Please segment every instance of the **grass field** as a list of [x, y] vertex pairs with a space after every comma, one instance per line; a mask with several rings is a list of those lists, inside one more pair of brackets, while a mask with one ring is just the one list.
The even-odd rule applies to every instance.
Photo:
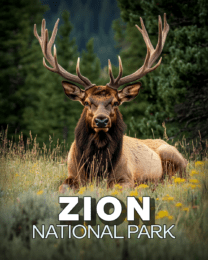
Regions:
[[[32, 224], [40, 228], [43, 223], [47, 228], [50, 224], [59, 225], [58, 216], [61, 210], [58, 200], [58, 188], [60, 184], [67, 176], [66, 153], [67, 147], [64, 147], [64, 153], [60, 144], [52, 148], [40, 148], [31, 135], [25, 146], [21, 135], [17, 144], [7, 140], [6, 136], [1, 135], [0, 160], [0, 259], [6, 260], [21, 259], [93, 259], [165, 259], [208, 259], [208, 162], [205, 157], [199, 160], [198, 154], [185, 155], [189, 162], [187, 169], [187, 175], [182, 178], [175, 176], [170, 180], [167, 178], [155, 188], [153, 183], [144, 184], [132, 189], [124, 189], [118, 184], [112, 189], [107, 189], [105, 180], [97, 186], [93, 183], [76, 191], [68, 190], [65, 196], [90, 196], [98, 200], [102, 197], [108, 195], [114, 196], [126, 203], [126, 196], [134, 196], [142, 201], [142, 196], [149, 196], [155, 199], [155, 222], [159, 225], [165, 224], [169, 227], [174, 224], [172, 232], [176, 238], [174, 239], [169, 236], [165, 239], [154, 238], [150, 239], [145, 235], [137, 238], [138, 233], [126, 238], [128, 221], [125, 221], [117, 227], [117, 236], [124, 235], [124, 239], [117, 238], [113, 239], [108, 235], [104, 235], [101, 240], [92, 235], [90, 239], [86, 237], [82, 239], [72, 238], [57, 239], [54, 235], [49, 235], [47, 239], [43, 239], [36, 235], [36, 239], [32, 239]], [[99, 219], [96, 223], [103, 227], [103, 223]], [[80, 229], [76, 233], [82, 235], [84, 230]], [[142, 223], [138, 223], [141, 229]], [[61, 233], [57, 229], [57, 234]]]

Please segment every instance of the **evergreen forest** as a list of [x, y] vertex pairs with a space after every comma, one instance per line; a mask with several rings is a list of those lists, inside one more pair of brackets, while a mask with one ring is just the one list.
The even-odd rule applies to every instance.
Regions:
[[[121, 56], [123, 67], [123, 77], [137, 70], [144, 62], [146, 54], [146, 46], [140, 33], [134, 25], [141, 26], [139, 17], [142, 17], [153, 46], [157, 45], [158, 29], [158, 14], [164, 22], [163, 14], [166, 13], [170, 28], [162, 55], [162, 62], [159, 68], [141, 79], [142, 89], [138, 97], [131, 102], [124, 103], [120, 109], [127, 127], [127, 134], [141, 138], [164, 138], [175, 141], [185, 136], [189, 141], [199, 137], [204, 141], [208, 136], [208, 19], [208, 2], [204, 0], [185, 0], [180, 2], [167, 0], [154, 0], [150, 1], [132, 0], [103, 1], [95, 15], [94, 9], [98, 8], [93, 0], [85, 1], [72, 1], [71, 10], [67, 9], [66, 2], [62, 1], [58, 11], [60, 22], [56, 39], [57, 55], [59, 64], [72, 74], [76, 74], [76, 66], [77, 58], [81, 57], [80, 72], [94, 84], [103, 85], [109, 82], [107, 59], [111, 59], [114, 77], [118, 76], [118, 66], [117, 55]], [[48, 8], [46, 1], [32, 0], [3, 0], [0, 12], [1, 16], [0, 27], [0, 125], [3, 132], [7, 131], [9, 137], [17, 138], [22, 133], [25, 139], [32, 134], [40, 145], [47, 144], [51, 142], [65, 142], [70, 145], [74, 139], [74, 130], [78, 121], [83, 108], [79, 102], [73, 102], [66, 97], [61, 85], [62, 78], [44, 68], [42, 63], [43, 57], [39, 43], [33, 33], [33, 26], [37, 23], [37, 30], [40, 36], [41, 20], [47, 17]], [[54, 15], [48, 20], [49, 36], [58, 17]], [[107, 12], [114, 21], [110, 24], [106, 17]], [[76, 6], [81, 6], [82, 12], [78, 12]], [[87, 44], [83, 46], [84, 39], [88, 39]]]

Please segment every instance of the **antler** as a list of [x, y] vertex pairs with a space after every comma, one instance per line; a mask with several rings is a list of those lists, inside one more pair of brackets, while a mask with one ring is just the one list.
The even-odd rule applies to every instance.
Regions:
[[110, 82], [106, 85], [114, 89], [118, 89], [121, 85], [140, 79], [148, 73], [154, 70], [161, 64], [162, 58], [162, 56], [160, 59], [157, 64], [153, 67], [152, 66], [157, 59], [161, 53], [167, 36], [169, 30], [169, 26], [167, 23], [166, 18], [166, 14], [164, 14], [164, 27], [162, 31], [162, 23], [160, 15], [158, 18], [159, 35], [158, 33], [158, 42], [155, 50], [152, 45], [147, 32], [143, 21], [141, 17], [140, 18], [142, 29], [137, 25], [135, 25], [142, 35], [144, 40], [147, 47], [147, 52], [146, 56], [145, 61], [142, 67], [132, 74], [121, 78], [123, 70], [122, 65], [122, 63], [120, 57], [118, 57], [119, 61], [119, 74], [118, 76], [115, 80], [112, 73], [111, 63], [108, 59]]
[[[50, 39], [48, 42], [48, 31], [49, 30], [45, 29], [46, 23], [44, 18], [42, 21], [41, 34], [41, 36], [38, 35], [36, 27], [36, 24], [34, 24], [34, 34], [36, 38], [37, 38], [39, 42], [44, 56], [43, 60], [43, 64], [47, 69], [60, 75], [64, 78], [73, 82], [77, 83], [81, 85], [86, 89], [87, 89], [96, 85], [92, 84], [89, 79], [81, 75], [79, 67], [80, 59], [79, 57], [77, 61], [76, 72], [78, 76], [72, 74], [68, 72], [62, 67], [58, 64], [57, 58], [56, 47], [54, 43], [54, 57], [51, 52], [51, 48], [53, 44], [56, 37], [59, 20], [59, 18], [56, 22]], [[52, 67], [52, 68], [47, 65], [45, 61], [45, 58], [48, 62]]]

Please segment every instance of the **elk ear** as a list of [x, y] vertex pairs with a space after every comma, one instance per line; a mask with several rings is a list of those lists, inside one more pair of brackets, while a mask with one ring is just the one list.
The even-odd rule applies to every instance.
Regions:
[[62, 81], [62, 85], [64, 89], [65, 94], [72, 100], [76, 100], [82, 103], [84, 99], [85, 95], [85, 91], [82, 90], [77, 86], [73, 84], [66, 81]]
[[136, 82], [138, 83], [135, 83], [131, 85], [127, 86], [121, 90], [118, 91], [118, 95], [120, 103], [121, 105], [124, 102], [130, 101], [134, 99], [138, 94], [141, 86], [142, 85], [141, 82]]

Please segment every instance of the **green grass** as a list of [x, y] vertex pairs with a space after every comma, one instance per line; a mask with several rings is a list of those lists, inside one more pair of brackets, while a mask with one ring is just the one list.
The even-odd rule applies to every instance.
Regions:
[[[105, 180], [97, 186], [93, 183], [76, 191], [68, 190], [65, 196], [90, 196], [98, 200], [102, 197], [108, 195], [114, 196], [126, 203], [126, 196], [135, 196], [141, 200], [144, 195], [155, 199], [156, 224], [170, 226], [174, 223], [173, 233], [176, 238], [160, 239], [156, 237], [152, 240], [143, 235], [139, 240], [135, 234], [129, 239], [112, 239], [105, 235], [102, 240], [94, 237], [79, 239], [74, 238], [56, 239], [53, 235], [43, 240], [39, 236], [32, 240], [32, 224], [37, 225], [40, 229], [43, 223], [47, 228], [50, 224], [59, 225], [58, 214], [62, 211], [58, 202], [58, 188], [61, 182], [67, 177], [66, 147], [62, 153], [62, 146], [57, 144], [46, 149], [46, 147], [40, 148], [31, 135], [25, 146], [21, 138], [17, 144], [7, 140], [6, 136], [1, 135], [0, 159], [0, 255], [2, 260], [25, 259], [102, 259], [173, 259], [208, 259], [208, 162], [206, 158], [201, 161], [197, 161], [192, 157], [187, 167], [187, 175], [182, 178], [175, 176], [171, 180], [167, 178], [155, 188], [154, 183], [148, 183], [133, 189], [122, 189], [118, 184], [112, 189], [107, 189]], [[128, 222], [124, 221], [118, 228], [118, 235], [126, 235]], [[103, 227], [99, 219], [96, 223]], [[181, 145], [181, 151], [186, 149]]]

